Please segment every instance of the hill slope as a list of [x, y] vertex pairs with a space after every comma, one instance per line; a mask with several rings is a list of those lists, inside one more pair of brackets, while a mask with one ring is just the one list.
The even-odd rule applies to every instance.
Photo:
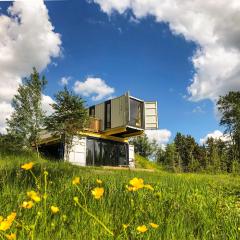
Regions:
[[[19, 239], [35, 239], [40, 240], [57, 239], [161, 239], [238, 239], [240, 226], [239, 207], [240, 178], [224, 175], [171, 174], [160, 171], [150, 172], [118, 170], [108, 170], [94, 167], [78, 167], [65, 163], [50, 162], [46, 160], [36, 160], [35, 156], [28, 155], [8, 156], [0, 155], [0, 187], [1, 191], [0, 200], [0, 215], [6, 218], [11, 212], [16, 211], [16, 219], [6, 231], [1, 230], [11, 218], [5, 219], [5, 223], [0, 217], [0, 238], [6, 239], [6, 234], [15, 233]], [[24, 170], [20, 167], [23, 162], [27, 162], [32, 159], [35, 163], [31, 170]], [[29, 191], [35, 191], [40, 200], [35, 203], [34, 193]], [[55, 207], [54, 214], [51, 210], [52, 206], [59, 207], [59, 212]], [[136, 177], [144, 179], [144, 184], [138, 179], [130, 180]], [[32, 201], [33, 206], [28, 205], [24, 202]], [[79, 177], [80, 183], [76, 178], [73, 185], [72, 181], [75, 177]], [[134, 192], [132, 188], [127, 189], [126, 185], [136, 188]], [[101, 197], [101, 189], [105, 189]]]
[[146, 158], [144, 158], [144, 157], [137, 154], [135, 154], [135, 164], [136, 168], [149, 169], [156, 170], [160, 170], [161, 168], [160, 166], [155, 163], [150, 161]]

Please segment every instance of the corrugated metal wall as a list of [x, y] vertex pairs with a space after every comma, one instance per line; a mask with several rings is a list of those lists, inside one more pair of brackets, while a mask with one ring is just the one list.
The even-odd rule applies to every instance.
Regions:
[[157, 129], [158, 127], [158, 117], [157, 106], [157, 102], [146, 102], [144, 103], [145, 107], [144, 109], [145, 115], [145, 128], [146, 130], [151, 129]]
[[104, 130], [104, 126], [105, 114], [105, 103], [100, 103], [102, 104], [99, 104], [95, 106], [95, 117], [101, 120], [101, 129], [99, 130]]
[[113, 128], [125, 126], [127, 125], [126, 118], [127, 120], [127, 116], [126, 116], [128, 112], [127, 111], [128, 108], [127, 103], [128, 105], [127, 97], [128, 96], [124, 95], [117, 98], [111, 100], [111, 128]]

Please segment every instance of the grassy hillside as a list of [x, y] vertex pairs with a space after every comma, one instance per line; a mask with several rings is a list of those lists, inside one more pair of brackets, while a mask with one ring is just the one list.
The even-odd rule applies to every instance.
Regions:
[[[11, 217], [4, 220], [0, 218], [0, 239], [7, 239], [6, 234], [15, 233], [18, 239], [35, 239], [40, 240], [55, 239], [146, 239], [239, 239], [240, 227], [240, 177], [236, 177], [224, 175], [176, 174], [165, 173], [161, 171], [152, 172], [123, 170], [108, 170], [100, 168], [78, 167], [63, 163], [49, 162], [45, 160], [37, 160], [34, 156], [28, 155], [8, 156], [0, 155], [0, 215], [6, 218], [11, 212], [16, 212], [16, 217], [9, 229], [5, 231], [1, 230], [6, 223], [11, 223]], [[33, 201], [34, 205], [30, 208], [23, 208], [23, 201], [30, 201], [30, 197], [26, 194], [32, 190], [36, 191], [41, 200], [37, 202]], [[129, 181], [135, 177], [144, 179], [144, 185], [135, 181], [136, 191], [128, 191], [126, 185], [131, 186]], [[103, 188], [104, 192], [100, 199], [95, 199], [91, 191], [97, 187]], [[21, 169], [22, 163], [35, 161], [32, 171]], [[54, 214], [51, 210], [51, 206], [59, 207], [59, 211]], [[80, 177], [80, 183], [75, 179], [75, 186], [71, 181], [76, 177]], [[96, 183], [97, 178], [103, 183]], [[153, 186], [153, 190], [147, 184]]]
[[135, 154], [135, 162], [136, 168], [149, 169], [156, 170], [160, 170], [161, 168], [160, 166], [153, 162], [152, 162], [145, 158], [137, 154]]

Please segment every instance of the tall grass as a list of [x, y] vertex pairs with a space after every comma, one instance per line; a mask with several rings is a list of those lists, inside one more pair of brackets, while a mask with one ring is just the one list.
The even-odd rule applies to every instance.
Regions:
[[[174, 174], [159, 171], [151, 172], [140, 172], [124, 170], [109, 170], [98, 168], [72, 166], [65, 163], [49, 162], [42, 159], [36, 161], [35, 156], [27, 155], [1, 156], [0, 165], [0, 215], [5, 217], [15, 210], [17, 215], [13, 224], [9, 230], [0, 232], [0, 239], [7, 239], [5, 234], [16, 233], [17, 239], [55, 239], [136, 239], [239, 239], [240, 229], [240, 178], [227, 175]], [[126, 186], [133, 177], [143, 178], [145, 184], [149, 184], [153, 187], [154, 191], [144, 188], [129, 193]], [[28, 199], [26, 193], [31, 190], [39, 192], [42, 200], [36, 204], [30, 209], [21, 208], [22, 203]], [[20, 165], [33, 160], [35, 164], [32, 170], [40, 186], [38, 190], [36, 181], [30, 172], [21, 169]], [[96, 187], [104, 187], [104, 195], [99, 199], [95, 199], [91, 192]], [[80, 176], [80, 183], [77, 187], [71, 183], [75, 176]], [[136, 227], [146, 225], [147, 231], [143, 233], [138, 231]], [[51, 212], [50, 206], [57, 206], [60, 211], [55, 214]], [[81, 207], [74, 201], [74, 197], [78, 197]], [[157, 228], [151, 227], [150, 223], [158, 224]], [[113, 236], [102, 226], [104, 225], [112, 232]], [[46, 201], [43, 199], [46, 185]], [[97, 183], [96, 179], [102, 180], [102, 184]]]

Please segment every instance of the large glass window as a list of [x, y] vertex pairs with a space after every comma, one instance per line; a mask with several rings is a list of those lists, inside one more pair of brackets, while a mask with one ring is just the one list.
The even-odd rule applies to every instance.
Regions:
[[130, 98], [130, 126], [141, 128], [143, 128], [143, 102], [137, 100], [132, 98]]
[[95, 143], [93, 139], [88, 139], [87, 142], [87, 146], [86, 161], [86, 165], [94, 165], [94, 145]]
[[101, 150], [101, 142], [96, 140], [94, 140], [95, 144], [94, 145], [94, 165], [95, 165], [99, 166], [104, 165], [102, 161]]
[[119, 165], [128, 165], [128, 153], [127, 155], [128, 151], [128, 146], [126, 144], [122, 144], [120, 145], [119, 146]]
[[124, 143], [121, 143], [105, 140], [89, 138], [88, 140], [87, 138], [87, 165], [95, 165], [99, 166], [104, 165], [112, 166], [123, 165], [128, 165], [128, 145]]

